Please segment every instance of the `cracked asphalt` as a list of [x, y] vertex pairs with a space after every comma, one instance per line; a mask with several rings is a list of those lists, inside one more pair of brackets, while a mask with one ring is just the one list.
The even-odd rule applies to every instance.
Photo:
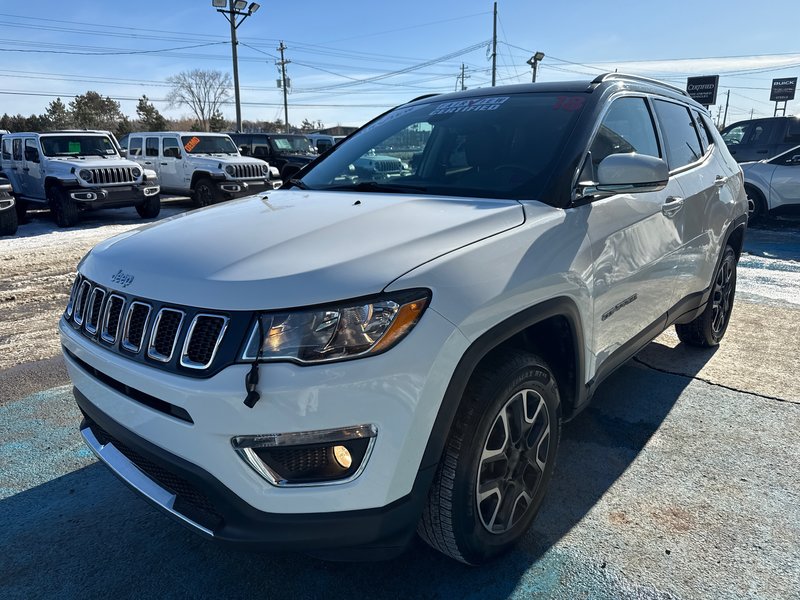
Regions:
[[[67, 280], [81, 254], [104, 236], [139, 223], [118, 213], [101, 214], [84, 228], [55, 232], [44, 214], [20, 228], [23, 239], [0, 239], [0, 417], [0, 597], [176, 597], [352, 597], [361, 593], [378, 598], [800, 598], [800, 384], [798, 380], [800, 329], [800, 225], [780, 223], [750, 230], [740, 264], [736, 306], [726, 338], [717, 350], [700, 351], [683, 347], [669, 329], [602, 385], [589, 409], [565, 426], [554, 481], [531, 531], [514, 551], [489, 566], [471, 569], [448, 560], [419, 543], [396, 561], [369, 564], [327, 563], [300, 555], [245, 553], [208, 543], [161, 514], [133, 494], [90, 455], [77, 434], [78, 415], [58, 352], [55, 324], [67, 293], [53, 282]], [[24, 277], [26, 269], [46, 268], [46, 278]], [[30, 252], [38, 256], [28, 268], [20, 264]], [[166, 211], [185, 208], [178, 201]]]

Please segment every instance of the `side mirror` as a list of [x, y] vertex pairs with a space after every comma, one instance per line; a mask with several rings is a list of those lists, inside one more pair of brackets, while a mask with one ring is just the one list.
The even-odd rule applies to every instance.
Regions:
[[796, 155], [793, 155], [790, 160], [790, 163], [794, 165], [796, 165], [800, 164], [800, 154]]
[[666, 187], [669, 177], [669, 169], [664, 160], [655, 157], [633, 153], [613, 154], [603, 159], [597, 167], [597, 183], [594, 187], [596, 191], [603, 195], [631, 192], [647, 192], [660, 191]]
[[40, 162], [38, 150], [36, 148], [32, 148], [26, 147], [24, 153], [25, 160], [29, 162], [39, 163]]

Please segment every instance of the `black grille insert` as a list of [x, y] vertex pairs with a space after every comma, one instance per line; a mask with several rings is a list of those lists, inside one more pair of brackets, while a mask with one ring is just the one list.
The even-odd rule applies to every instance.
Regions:
[[124, 300], [121, 296], [111, 295], [107, 302], [105, 314], [101, 336], [104, 341], [111, 343], [115, 342], [118, 335], [122, 312], [124, 305]]
[[183, 320], [184, 312], [172, 309], [162, 309], [159, 313], [154, 324], [148, 354], [152, 358], [165, 362], [170, 360], [176, 343], [179, 330]]
[[137, 302], [133, 302], [129, 308], [122, 346], [126, 349], [137, 353], [141, 348], [145, 330], [151, 309], [149, 305]]
[[96, 333], [100, 320], [102, 305], [106, 295], [105, 291], [99, 287], [95, 287], [92, 293], [88, 309], [88, 314], [85, 327], [88, 332], [92, 334]]
[[212, 360], [227, 321], [224, 317], [205, 315], [198, 315], [195, 320], [190, 330], [185, 349], [183, 363], [187, 366], [207, 366]]

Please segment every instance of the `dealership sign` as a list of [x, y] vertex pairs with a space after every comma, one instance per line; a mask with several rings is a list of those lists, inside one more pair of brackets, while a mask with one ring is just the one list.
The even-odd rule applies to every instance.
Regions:
[[773, 79], [771, 90], [770, 101], [774, 101], [777, 102], [794, 100], [797, 81], [797, 77], [787, 78]]
[[700, 104], [707, 107], [716, 104], [716, 100], [719, 77], [718, 75], [711, 76], [691, 77], [687, 79], [687, 86], [686, 90], [690, 97]]

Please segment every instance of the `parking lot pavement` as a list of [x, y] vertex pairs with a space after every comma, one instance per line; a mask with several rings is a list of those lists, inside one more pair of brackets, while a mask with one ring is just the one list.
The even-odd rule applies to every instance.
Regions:
[[[169, 520], [132, 493], [94, 460], [76, 433], [79, 419], [59, 358], [55, 325], [67, 296], [54, 282], [59, 277], [68, 280], [80, 255], [110, 232], [139, 225], [134, 219], [119, 225], [115, 220], [68, 232], [47, 228], [17, 240], [0, 239], [0, 310], [12, 306], [12, 320], [0, 320], [0, 385], [0, 516], [0, 597], [65, 596], [177, 597], [248, 596], [315, 598], [368, 594], [372, 597], [481, 598], [800, 598], [800, 465], [800, 391], [796, 377], [800, 363], [797, 347], [800, 336], [800, 227], [751, 229], [740, 264], [737, 302], [726, 338], [720, 348], [703, 351], [684, 348], [669, 330], [601, 386], [590, 408], [565, 427], [555, 479], [533, 528], [516, 550], [491, 565], [473, 570], [452, 562], [420, 544], [396, 561], [366, 565], [328, 563], [297, 555], [245, 553], [211, 544]], [[34, 277], [16, 262], [28, 254], [36, 255]]]
[[800, 480], [800, 451], [796, 443], [800, 406], [770, 400], [630, 364], [602, 385], [592, 407], [565, 428], [554, 482], [532, 530], [516, 550], [484, 568], [466, 568], [439, 555], [421, 544], [395, 561], [366, 565], [328, 563], [297, 555], [245, 553], [212, 544], [190, 532], [147, 505], [93, 459], [75, 434], [79, 416], [66, 385], [0, 407], [0, 426], [7, 436], [0, 451], [5, 482], [0, 493], [4, 525], [0, 532], [0, 594], [5, 598], [40, 596], [87, 597], [353, 597], [355, 589], [376, 598], [796, 598], [800, 592], [800, 505], [796, 483]]

